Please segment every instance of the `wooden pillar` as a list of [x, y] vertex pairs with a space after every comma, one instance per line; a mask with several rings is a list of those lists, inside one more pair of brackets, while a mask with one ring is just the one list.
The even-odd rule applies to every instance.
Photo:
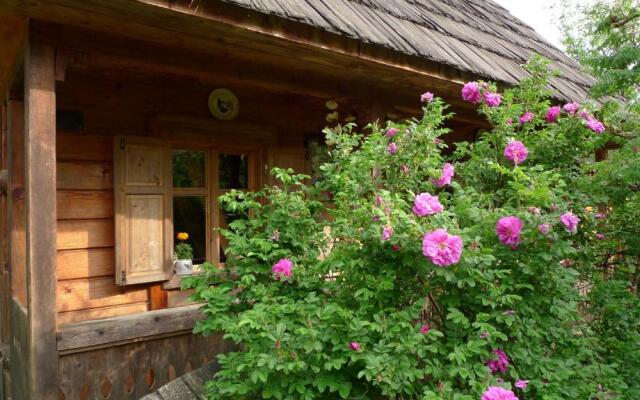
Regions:
[[58, 398], [58, 357], [56, 341], [56, 173], [55, 118], [55, 49], [49, 46], [31, 42], [27, 46], [25, 63], [25, 174], [26, 231], [27, 253], [26, 259], [27, 273], [29, 328], [29, 386], [32, 395], [24, 400], [52, 400]]

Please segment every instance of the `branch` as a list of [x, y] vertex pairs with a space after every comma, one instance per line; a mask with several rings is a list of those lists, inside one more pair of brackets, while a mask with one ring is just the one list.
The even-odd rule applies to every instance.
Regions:
[[622, 27], [633, 20], [640, 17], [640, 11], [636, 10], [634, 10], [630, 15], [625, 18], [621, 19], [619, 19], [616, 17], [612, 17], [611, 20], [611, 27], [614, 28], [620, 28]]

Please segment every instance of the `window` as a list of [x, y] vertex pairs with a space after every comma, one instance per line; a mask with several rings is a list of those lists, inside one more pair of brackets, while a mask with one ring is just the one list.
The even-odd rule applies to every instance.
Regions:
[[[250, 186], [250, 156], [247, 154], [236, 154], [220, 152], [217, 158], [217, 184], [213, 191], [217, 204], [217, 198], [232, 189], [244, 190], [248, 190]], [[220, 205], [217, 205], [217, 217], [215, 223], [215, 228], [227, 228], [230, 223], [239, 218], [246, 218], [246, 215], [234, 214], [225, 211], [221, 209]], [[226, 262], [225, 250], [228, 244], [226, 239], [216, 232], [215, 249], [215, 260], [221, 264]]]
[[228, 243], [215, 228], [226, 228], [233, 221], [250, 216], [235, 213], [223, 212], [217, 198], [233, 189], [245, 191], [257, 189], [261, 182], [271, 184], [273, 179], [258, 172], [268, 171], [275, 165], [305, 173], [308, 162], [305, 150], [301, 148], [282, 148], [266, 149], [264, 163], [260, 163], [259, 151], [246, 148], [238, 149], [215, 147], [183, 148], [178, 145], [172, 146], [167, 139], [156, 137], [130, 137], [116, 136], [114, 143], [114, 183], [116, 240], [115, 245], [116, 283], [120, 285], [131, 285], [152, 282], [166, 281], [172, 278], [173, 268], [172, 257], [178, 231], [190, 234], [187, 241], [193, 248], [195, 266], [209, 260], [218, 265], [226, 262], [225, 253]]
[[193, 250], [193, 265], [199, 265], [211, 258], [208, 250], [209, 234], [208, 214], [209, 196], [207, 173], [207, 151], [201, 150], [195, 150], [173, 149], [172, 154], [172, 167], [173, 197], [172, 201], [173, 213], [173, 232], [174, 244], [177, 232], [186, 232], [189, 236], [185, 243], [190, 244]]

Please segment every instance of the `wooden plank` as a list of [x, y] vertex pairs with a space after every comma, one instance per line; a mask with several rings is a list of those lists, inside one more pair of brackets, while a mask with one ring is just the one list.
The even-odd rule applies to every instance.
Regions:
[[150, 297], [149, 306], [150, 310], [155, 310], [167, 308], [168, 304], [168, 300], [167, 291], [163, 289], [163, 284], [155, 284], [149, 287], [149, 299]]
[[57, 274], [58, 280], [64, 280], [105, 276], [113, 276], [115, 272], [114, 248], [93, 248], [91, 249], [67, 250], [59, 250], [57, 256]]
[[86, 190], [82, 191], [76, 190], [57, 190], [57, 220], [95, 219], [114, 218], [114, 213], [113, 206], [114, 204], [112, 191], [104, 191]]
[[147, 289], [139, 286], [134, 286], [125, 288], [115, 285], [113, 277], [96, 277], [98, 278], [81, 279], [62, 281], [57, 282], [57, 311], [62, 312], [135, 303], [144, 302], [148, 301], [148, 296]]
[[30, 372], [30, 398], [48, 400], [58, 399], [58, 354], [56, 350], [56, 310], [50, 305], [56, 294], [56, 151], [55, 125], [56, 117], [54, 64], [55, 60], [54, 48], [34, 43], [29, 43], [25, 64], [25, 163], [26, 200], [27, 218], [26, 228], [27, 240], [27, 275], [30, 328], [28, 333], [30, 341], [29, 364]]
[[64, 161], [77, 160], [100, 161], [111, 161], [113, 157], [112, 143], [114, 139], [110, 136], [90, 135], [66, 134], [62, 133], [57, 135], [56, 142], [57, 158]]
[[28, 366], [29, 346], [28, 339], [25, 333], [29, 328], [29, 321], [26, 309], [16, 302], [14, 297], [12, 304], [12, 310], [11, 314], [12, 322], [11, 359], [11, 366], [10, 370], [11, 374], [11, 390], [13, 399], [22, 399], [29, 389], [29, 373]]
[[25, 189], [24, 184], [25, 175], [24, 170], [24, 136], [23, 132], [24, 112], [24, 103], [19, 101], [10, 101], [8, 105], [10, 152], [10, 168], [11, 174], [9, 196], [10, 207], [9, 222], [11, 234], [10, 240], [11, 244], [10, 254], [12, 289], [12, 293], [17, 302], [23, 307], [27, 307], [26, 266], [26, 234], [25, 230], [26, 218], [24, 193]]
[[63, 189], [96, 190], [109, 190], [113, 188], [113, 180], [112, 167], [111, 163], [102, 162], [57, 161], [57, 186], [58, 190]]
[[114, 247], [114, 221], [111, 219], [100, 219], [98, 220], [58, 221], [57, 228], [57, 247], [59, 250], [70, 249], [83, 249], [99, 247]]
[[58, 314], [58, 324], [60, 325], [77, 322], [107, 318], [116, 316], [127, 315], [144, 312], [148, 311], [148, 306], [147, 302], [138, 302], [140, 303], [135, 303], [119, 305], [90, 309], [79, 310], [64, 312]]
[[189, 305], [196, 304], [196, 302], [189, 300], [189, 296], [191, 296], [196, 290], [191, 289], [186, 291], [178, 290], [171, 290], [167, 291], [167, 307], [179, 307]]
[[58, 334], [58, 347], [59, 351], [95, 346], [154, 336], [163, 334], [186, 331], [192, 329], [196, 321], [202, 318], [199, 304], [184, 307], [152, 311], [142, 314], [114, 317], [97, 321], [89, 321], [71, 324], [60, 327]]

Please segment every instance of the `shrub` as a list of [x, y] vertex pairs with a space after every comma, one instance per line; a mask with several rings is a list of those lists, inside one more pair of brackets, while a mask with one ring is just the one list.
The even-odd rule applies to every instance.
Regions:
[[[253, 193], [232, 191], [219, 199], [227, 210], [253, 217], [235, 220], [223, 233], [229, 242], [226, 267], [222, 271], [208, 264], [203, 275], [191, 279], [187, 286], [196, 288], [194, 299], [204, 302], [204, 318], [195, 329], [205, 335], [220, 331], [239, 346], [237, 351], [218, 356], [222, 369], [206, 387], [211, 399], [481, 399], [512, 392], [521, 399], [601, 399], [619, 395], [626, 387], [611, 358], [604, 357], [606, 346], [597, 333], [607, 331], [579, 313], [585, 299], [577, 289], [582, 278], [582, 251], [596, 217], [583, 208], [592, 199], [576, 188], [594, 151], [606, 142], [592, 114], [581, 108], [550, 111], [549, 92], [544, 89], [549, 77], [544, 61], [534, 60], [528, 66], [532, 77], [498, 95], [494, 84], [479, 82], [464, 87], [463, 98], [475, 103], [493, 127], [472, 143], [458, 143], [452, 152], [442, 138], [450, 132], [444, 125], [451, 116], [442, 100], [427, 93], [423, 97], [424, 115], [421, 119], [368, 125], [359, 134], [353, 124], [325, 130], [330, 160], [320, 167], [321, 175], [312, 186], [290, 170], [274, 169], [281, 184]], [[618, 311], [632, 301], [618, 288]]]

